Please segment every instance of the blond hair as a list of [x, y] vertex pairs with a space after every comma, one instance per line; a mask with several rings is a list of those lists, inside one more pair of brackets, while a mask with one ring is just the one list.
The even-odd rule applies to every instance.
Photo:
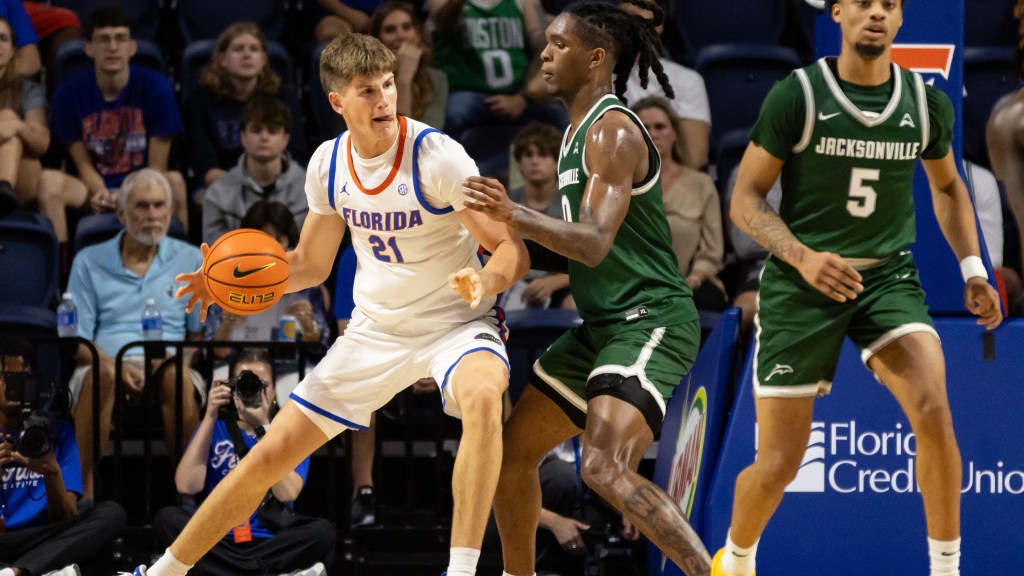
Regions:
[[321, 85], [326, 94], [343, 91], [351, 81], [358, 77], [372, 78], [387, 73], [394, 73], [397, 68], [397, 56], [378, 39], [365, 34], [350, 34], [336, 38], [326, 46], [321, 54], [319, 64]]

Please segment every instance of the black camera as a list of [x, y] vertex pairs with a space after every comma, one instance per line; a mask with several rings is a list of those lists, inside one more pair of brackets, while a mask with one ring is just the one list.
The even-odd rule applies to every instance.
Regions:
[[29, 458], [38, 458], [44, 456], [52, 450], [55, 435], [52, 417], [44, 408], [50, 404], [53, 399], [53, 386], [39, 386], [36, 377], [30, 372], [3, 372], [7, 402], [19, 402], [17, 435], [12, 441], [17, 452]]
[[[242, 370], [237, 377], [228, 380], [226, 384], [239, 398], [245, 407], [254, 408], [261, 406], [263, 398], [263, 392], [267, 385], [260, 377], [250, 370]], [[237, 409], [232, 401], [220, 409], [219, 415], [221, 419], [238, 419]]]
[[644, 545], [626, 540], [620, 535], [621, 529], [618, 525], [607, 525], [594, 527], [582, 534], [588, 550], [588, 556], [584, 565], [584, 576], [643, 576], [644, 572], [637, 567], [642, 563]]

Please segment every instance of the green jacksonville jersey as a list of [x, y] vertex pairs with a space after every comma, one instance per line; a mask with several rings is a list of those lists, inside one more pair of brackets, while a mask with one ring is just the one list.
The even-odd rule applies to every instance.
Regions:
[[696, 318], [691, 292], [679, 273], [677, 261], [671, 245], [670, 231], [664, 209], [660, 179], [660, 158], [654, 145], [639, 119], [612, 95], [606, 95], [592, 107], [570, 138], [571, 125], [563, 138], [558, 161], [559, 185], [563, 215], [566, 221], [574, 221], [579, 213], [590, 172], [585, 162], [585, 149], [588, 131], [596, 121], [610, 110], [618, 110], [630, 117], [642, 131], [648, 144], [651, 169], [643, 182], [633, 189], [628, 210], [607, 256], [595, 268], [569, 259], [571, 291], [581, 316], [588, 324], [626, 330], [636, 327], [663, 326]]
[[796, 71], [773, 88], [763, 105], [750, 139], [784, 162], [781, 179], [783, 193], [779, 214], [797, 238], [814, 250], [833, 252], [847, 258], [885, 258], [906, 248], [915, 239], [915, 215], [913, 201], [913, 181], [918, 158], [939, 159], [948, 154], [952, 133], [952, 106], [946, 94], [925, 84], [919, 75], [892, 64], [892, 78], [884, 85], [867, 87], [838, 80], [833, 61], [824, 59]]
[[512, 94], [518, 92], [523, 84], [530, 60], [525, 27], [520, 0], [500, 0], [489, 2], [482, 0], [468, 0], [463, 7], [463, 25], [458, 31], [446, 34], [435, 32], [433, 36], [434, 62], [448, 77], [450, 91], [469, 91], [496, 94]]

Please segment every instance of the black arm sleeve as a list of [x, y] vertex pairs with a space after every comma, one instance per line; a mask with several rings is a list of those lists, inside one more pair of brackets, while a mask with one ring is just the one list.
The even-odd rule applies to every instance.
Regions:
[[549, 249], [531, 240], [524, 240], [524, 242], [529, 254], [531, 263], [531, 269], [557, 273], [568, 273], [568, 258]]

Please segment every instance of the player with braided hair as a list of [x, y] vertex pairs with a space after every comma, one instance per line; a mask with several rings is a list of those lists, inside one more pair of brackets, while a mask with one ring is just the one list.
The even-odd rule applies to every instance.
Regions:
[[638, 463], [662, 425], [668, 397], [695, 361], [701, 331], [691, 292], [679, 274], [663, 205], [658, 151], [639, 119], [613, 93], [612, 73], [617, 75], [615, 90], [621, 96], [633, 62], [639, 62], [641, 82], [646, 83], [649, 66], [665, 82], [657, 57], [660, 43], [651, 23], [614, 5], [584, 1], [570, 6], [547, 27], [541, 69], [548, 91], [564, 102], [571, 119], [559, 151], [559, 188], [564, 220], [555, 219], [510, 201], [498, 181], [475, 177], [467, 180], [467, 207], [508, 224], [544, 248], [567, 258], [571, 289], [584, 324], [560, 337], [534, 365], [534, 373], [505, 427], [501, 474], [494, 504], [502, 545], [506, 576], [534, 575], [535, 539], [541, 508], [537, 463], [552, 447], [582, 432], [581, 475], [590, 488], [621, 513], [690, 576], [708, 576], [711, 558], [673, 499], [637, 472]]
[[[658, 83], [652, 82], [646, 87], [641, 87], [639, 75], [640, 65], [634, 64], [627, 82], [624, 100], [633, 105], [640, 100], [651, 96], [665, 98], [681, 120], [679, 127], [687, 144], [682, 160], [684, 165], [695, 170], [702, 170], [708, 164], [711, 117], [709, 101], [704, 81], [699, 73], [663, 56], [658, 59], [674, 91], [674, 96], [670, 98]], [[660, 5], [653, 0], [620, 0], [620, 7], [625, 11], [650, 21], [658, 35], [664, 32], [664, 13]]]

